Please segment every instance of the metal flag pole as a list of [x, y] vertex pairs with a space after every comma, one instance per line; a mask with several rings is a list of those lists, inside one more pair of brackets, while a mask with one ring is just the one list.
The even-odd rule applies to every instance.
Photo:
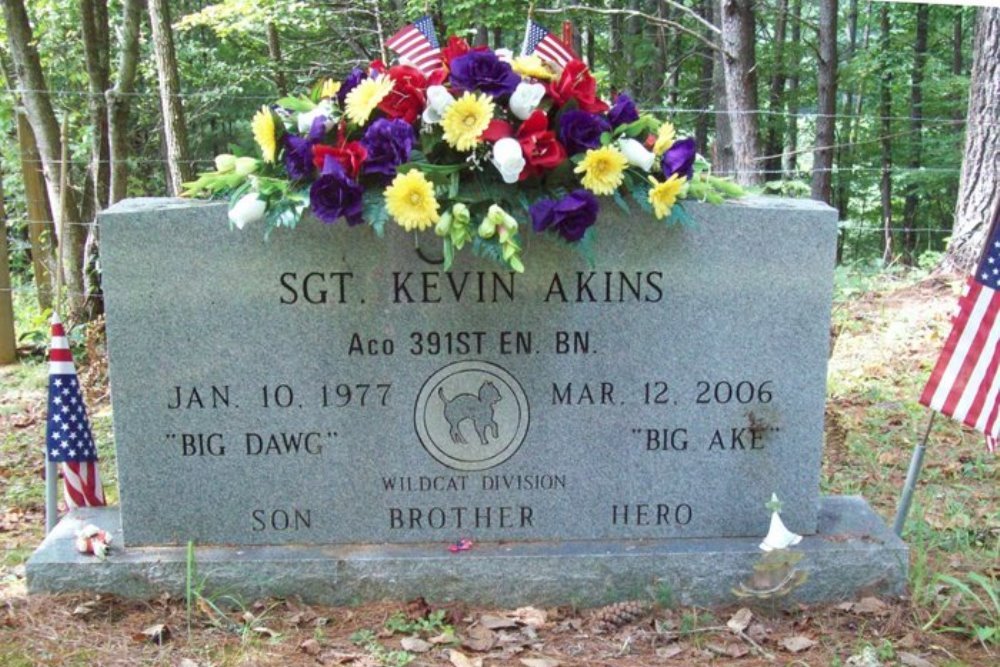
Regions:
[[[63, 283], [62, 246], [65, 241], [65, 227], [67, 192], [68, 151], [68, 112], [64, 116], [61, 131], [61, 147], [59, 180], [60, 188], [59, 215], [58, 219], [56, 265], [56, 285], [53, 312], [58, 313], [61, 302]], [[58, 465], [49, 459], [48, 450], [48, 441], [43, 448], [45, 459], [45, 506], [46, 534], [50, 533], [55, 527], [58, 520]]]
[[897, 536], [901, 536], [904, 524], [908, 514], [916, 484], [919, 477], [926, 447], [933, 424], [937, 415], [936, 411], [932, 410], [923, 437], [914, 449], [896, 515], [893, 529]]

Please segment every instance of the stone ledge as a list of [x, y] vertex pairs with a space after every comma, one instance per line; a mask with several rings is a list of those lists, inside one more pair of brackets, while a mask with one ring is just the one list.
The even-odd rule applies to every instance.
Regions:
[[[708, 539], [502, 543], [479, 543], [470, 551], [452, 555], [443, 544], [228, 547], [208, 546], [195, 548], [197, 574], [205, 595], [232, 595], [245, 600], [271, 596], [300, 596], [305, 602], [335, 605], [382, 599], [409, 599], [422, 595], [436, 602], [460, 599], [471, 603], [506, 606], [572, 603], [591, 606], [629, 597], [643, 597], [664, 587], [678, 604], [712, 605], [733, 602], [732, 588], [748, 578], [760, 554], [757, 538], [714, 538]], [[142, 547], [122, 549], [119, 508], [85, 508], [68, 514], [26, 563], [29, 593], [82, 591], [110, 593], [132, 598], [152, 598], [165, 591], [182, 596], [185, 590], [186, 547]], [[860, 497], [824, 497], [821, 501], [818, 534], [805, 538], [796, 549], [804, 554], [799, 567], [810, 572], [807, 582], [793, 594], [800, 602], [826, 602], [849, 599], [861, 594], [898, 595], [905, 593], [909, 550]], [[93, 523], [113, 533], [115, 548], [105, 563], [74, 551], [74, 532], [84, 523]]]

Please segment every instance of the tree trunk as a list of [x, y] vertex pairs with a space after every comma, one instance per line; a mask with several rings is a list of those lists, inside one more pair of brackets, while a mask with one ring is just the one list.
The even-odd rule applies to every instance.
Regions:
[[14, 326], [14, 318], [12, 298], [12, 287], [8, 255], [9, 251], [7, 239], [7, 220], [6, 211], [3, 200], [2, 175], [0, 173], [0, 366], [16, 362], [16, 338]]
[[169, 10], [168, 0], [148, 0], [154, 54], [157, 66], [163, 125], [163, 139], [166, 149], [168, 182], [170, 191], [174, 196], [179, 193], [183, 182], [191, 180], [193, 171], [188, 152], [187, 135], [175, 52]]
[[[696, 106], [700, 111], [696, 117], [694, 123], [695, 138], [699, 151], [707, 151], [709, 129], [711, 121], [711, 116], [708, 111], [712, 102], [713, 84], [713, 72], [715, 60], [715, 54], [713, 50], [704, 45], [700, 45], [699, 50], [701, 66], [697, 89]], [[700, 16], [710, 23], [713, 21], [712, 0], [701, 0], [697, 10]], [[712, 38], [706, 27], [705, 31], [706, 37]]]
[[16, 112], [17, 118], [17, 133], [21, 166], [21, 172], [28, 219], [27, 223], [36, 291], [39, 307], [43, 310], [53, 308], [53, 273], [51, 269], [55, 265], [54, 230], [54, 221], [49, 202], [40, 154], [29, 122], [24, 111], [19, 108]]
[[995, 56], [1000, 50], [1000, 8], [979, 8], [973, 48], [973, 60], [967, 116], [967, 132], [953, 233], [943, 263], [943, 268], [966, 272], [973, 269], [992, 219], [1000, 210], [1000, 136], [995, 121], [1000, 117], [1000, 60]]
[[488, 30], [485, 24], [480, 24], [476, 26], [476, 32], [473, 41], [473, 46], [478, 47], [488, 47]]
[[799, 98], [800, 82], [800, 70], [801, 58], [800, 49], [802, 0], [793, 0], [791, 12], [791, 24], [792, 28], [790, 41], [791, 51], [794, 54], [789, 63], [789, 70], [791, 74], [788, 84], [787, 106], [789, 117], [787, 125], [787, 135], [784, 154], [782, 158], [782, 170], [788, 177], [793, 177], [797, 169]]
[[[891, 171], [892, 167], [891, 144], [891, 92], [892, 74], [890, 68], [883, 65], [880, 83], [880, 97], [879, 114], [881, 118], [881, 175], [880, 186], [884, 244], [883, 249], [883, 261], [889, 262], [893, 255], [892, 222], [892, 192]], [[880, 43], [881, 53], [888, 56], [891, 47], [890, 36], [890, 22], [887, 4], [880, 7], [880, 22], [881, 30]]]
[[142, 0], [124, 0], [122, 24], [122, 43], [115, 86], [107, 91], [106, 96], [108, 108], [109, 143], [111, 166], [109, 203], [113, 204], [127, 196], [129, 144], [128, 127], [131, 98], [133, 92], [139, 54], [139, 41]]
[[763, 174], [757, 161], [759, 150], [758, 105], [755, 54], [755, 21], [752, 0], [721, 0], [721, 22], [723, 54], [723, 67], [730, 122], [735, 170], [735, 180], [742, 185], [758, 185], [763, 183]]
[[624, 78], [623, 73], [628, 71], [624, 68], [623, 19], [622, 15], [618, 13], [608, 14], [608, 39], [610, 58], [608, 65], [610, 77], [610, 84], [613, 89], [619, 89]]
[[811, 197], [829, 204], [832, 200], [832, 174], [835, 138], [837, 71], [837, 24], [838, 4], [837, 0], [821, 0], [819, 7], [819, 54], [817, 85], [817, 101], [818, 113], [816, 123], [816, 146], [814, 152]]
[[[59, 124], [51, 103], [27, 14], [22, 0], [4, 0], [3, 9], [11, 55], [17, 79], [23, 95], [23, 101], [40, 155], [50, 202], [59, 202], [62, 194], [60, 179], [61, 151], [62, 147]], [[74, 317], [80, 312], [84, 293], [83, 270], [83, 253], [88, 227], [80, 223], [79, 210], [75, 193], [67, 180], [64, 237], [59, 239], [59, 251], [69, 299], [70, 316]]]
[[910, 152], [908, 166], [911, 171], [911, 179], [907, 184], [903, 215], [904, 235], [904, 244], [907, 262], [912, 263], [916, 259], [917, 235], [914, 229], [919, 202], [917, 185], [912, 179], [915, 172], [921, 167], [922, 157], [922, 127], [923, 123], [922, 94], [922, 84], [927, 54], [930, 6], [925, 4], [917, 4], [916, 9], [916, 33], [914, 47], [914, 59], [911, 80], [910, 131], [907, 139]]
[[[836, 150], [836, 164], [841, 165], [847, 165], [852, 163], [852, 152], [851, 147], [854, 142], [854, 116], [855, 84], [851, 83], [844, 98], [841, 140]], [[837, 185], [834, 199], [838, 212], [838, 218], [843, 220], [848, 218], [848, 211], [851, 189], [851, 180], [848, 169], [838, 172]], [[859, 16], [858, 0], [850, 0], [848, 15], [848, 50], [844, 60], [845, 64], [853, 61], [857, 48], [858, 20]], [[838, 264], [842, 257], [838, 251]], [[842, 244], [837, 244], [840, 249]]]
[[91, 127], [91, 138], [93, 197], [96, 210], [101, 210], [107, 207], [110, 189], [109, 140], [108, 116], [105, 92], [109, 86], [110, 71], [109, 58], [109, 33], [107, 0], [81, 0], [80, 5], [83, 43], [89, 88], [88, 103]]
[[786, 78], [784, 62], [784, 53], [788, 6], [788, 0], [779, 0], [773, 38], [775, 51], [773, 71], [770, 79], [768, 108], [771, 113], [768, 119], [764, 153], [766, 158], [762, 166], [766, 172], [765, 177], [770, 180], [781, 177], [782, 147], [784, 132], [784, 91]]
[[714, 141], [712, 145], [712, 157], [713, 171], [719, 175], [732, 176], [735, 172], [735, 160], [732, 142], [732, 131], [729, 112], [729, 103], [726, 92], [722, 50], [715, 50], [713, 61], [712, 92], [714, 112], [715, 132]]
[[286, 81], [278, 31], [274, 21], [269, 21], [266, 28], [267, 32], [268, 49], [269, 57], [274, 68], [275, 84], [280, 96], [287, 96], [287, 85]]
[[587, 31], [586, 50], [586, 59], [588, 67], [592, 69], [595, 65], [596, 55], [596, 39], [594, 33], [594, 28], [592, 23], [588, 23]]
[[962, 8], [955, 8], [953, 16], [953, 43], [952, 74], [957, 76], [962, 74], [964, 65], [962, 47], [963, 35]]

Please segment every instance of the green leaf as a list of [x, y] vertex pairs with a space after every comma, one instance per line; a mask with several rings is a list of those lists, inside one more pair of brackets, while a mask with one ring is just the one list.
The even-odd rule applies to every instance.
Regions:
[[385, 207], [385, 201], [381, 191], [373, 189], [366, 189], [362, 198], [363, 216], [366, 221], [380, 238], [384, 236], [384, 228], [389, 219], [389, 215]]
[[613, 199], [616, 204], [626, 215], [631, 215], [631, 211], [626, 200], [622, 196], [619, 191], [615, 190], [613, 194]]
[[454, 247], [450, 238], [447, 237], [443, 239], [443, 257], [444, 261], [443, 268], [444, 271], [450, 271], [454, 258]]
[[289, 110], [301, 113], [310, 111], [314, 109], [316, 104], [306, 96], [294, 97], [289, 96], [281, 98], [277, 101], [277, 105]]
[[594, 227], [589, 227], [582, 238], [578, 242], [574, 244], [576, 248], [591, 269], [595, 268], [596, 262], [594, 248], [596, 241], [597, 233]]
[[678, 202], [672, 207], [670, 216], [664, 221], [666, 225], [680, 224], [686, 227], [692, 228], [696, 226], [696, 221], [689, 214], [681, 203]]

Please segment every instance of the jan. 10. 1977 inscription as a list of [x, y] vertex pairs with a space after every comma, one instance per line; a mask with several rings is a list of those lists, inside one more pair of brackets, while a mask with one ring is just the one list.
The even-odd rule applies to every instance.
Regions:
[[114, 210], [102, 218], [109, 343], [126, 544], [383, 542], [666, 538], [761, 534], [767, 527], [762, 505], [774, 491], [785, 500], [785, 523], [802, 534], [815, 530], [830, 281], [824, 237], [836, 232], [826, 212], [804, 207], [783, 215], [751, 202], [743, 208], [691, 206], [697, 229], [673, 229], [610, 215], [601, 222], [601, 250], [591, 267], [570, 249], [531, 238], [530, 261], [524, 275], [492, 270], [485, 259], [462, 256], [448, 273], [412, 252], [412, 240], [305, 221], [295, 234], [276, 234], [267, 242], [226, 230], [224, 206]]

